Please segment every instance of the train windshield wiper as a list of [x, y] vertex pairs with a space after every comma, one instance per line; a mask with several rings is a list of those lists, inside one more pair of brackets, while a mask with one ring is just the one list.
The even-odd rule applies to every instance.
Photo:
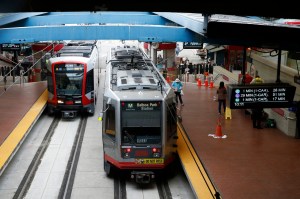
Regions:
[[129, 139], [131, 144], [135, 144], [135, 142], [132, 136], [126, 131], [124, 131], [124, 133]]

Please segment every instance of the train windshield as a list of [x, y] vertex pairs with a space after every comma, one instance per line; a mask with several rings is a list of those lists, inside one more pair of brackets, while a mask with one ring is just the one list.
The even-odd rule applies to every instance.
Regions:
[[161, 110], [161, 102], [121, 102], [121, 128], [122, 136], [121, 134], [123, 144], [161, 144], [161, 129], [162, 131], [161, 124], [162, 117]]
[[82, 84], [83, 80], [83, 76], [84, 68], [83, 64], [56, 64], [54, 68], [55, 71], [56, 87], [58, 95], [81, 95]]

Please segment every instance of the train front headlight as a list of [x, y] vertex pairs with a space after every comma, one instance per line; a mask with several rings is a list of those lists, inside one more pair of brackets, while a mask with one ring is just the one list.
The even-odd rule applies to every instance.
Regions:
[[75, 100], [75, 104], [81, 104], [81, 100]]
[[125, 148], [124, 151], [124, 158], [129, 158], [130, 156], [131, 148]]
[[58, 99], [57, 103], [59, 104], [63, 104], [65, 102], [61, 99]]
[[160, 153], [153, 153], [153, 157], [155, 158], [159, 158], [161, 156]]

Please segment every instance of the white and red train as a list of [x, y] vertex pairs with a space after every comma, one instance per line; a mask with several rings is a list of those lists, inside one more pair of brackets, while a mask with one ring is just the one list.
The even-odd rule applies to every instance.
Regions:
[[77, 42], [71, 42], [56, 53], [55, 57], [50, 58], [47, 64], [47, 71], [48, 95], [47, 108], [49, 114], [62, 113], [63, 118], [74, 118], [79, 113], [85, 113], [94, 114], [97, 93], [97, 89], [99, 84], [99, 78], [98, 74], [99, 66], [99, 59], [97, 43], [96, 41], [79, 41]]

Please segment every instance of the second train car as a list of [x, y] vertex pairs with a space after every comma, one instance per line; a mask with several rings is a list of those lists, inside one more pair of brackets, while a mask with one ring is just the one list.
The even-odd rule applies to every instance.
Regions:
[[58, 113], [62, 113], [63, 118], [75, 118], [79, 112], [84, 113], [94, 114], [97, 93], [97, 89], [99, 84], [99, 77], [98, 72], [99, 68], [98, 41], [77, 41], [79, 42], [72, 41], [69, 45], [65, 45], [54, 57], [50, 58], [47, 67], [47, 81], [48, 95], [47, 108], [49, 114]]
[[177, 155], [177, 126], [176, 105], [174, 102], [174, 92], [153, 63], [139, 47], [125, 45], [121, 47], [113, 47], [108, 55], [106, 72], [105, 89], [103, 98], [102, 125], [103, 131], [102, 133], [104, 153], [104, 170], [108, 175], [112, 175], [117, 171], [129, 171], [131, 178], [138, 183], [150, 183], [156, 178], [157, 174], [165, 170], [171, 163], [175, 162]]

